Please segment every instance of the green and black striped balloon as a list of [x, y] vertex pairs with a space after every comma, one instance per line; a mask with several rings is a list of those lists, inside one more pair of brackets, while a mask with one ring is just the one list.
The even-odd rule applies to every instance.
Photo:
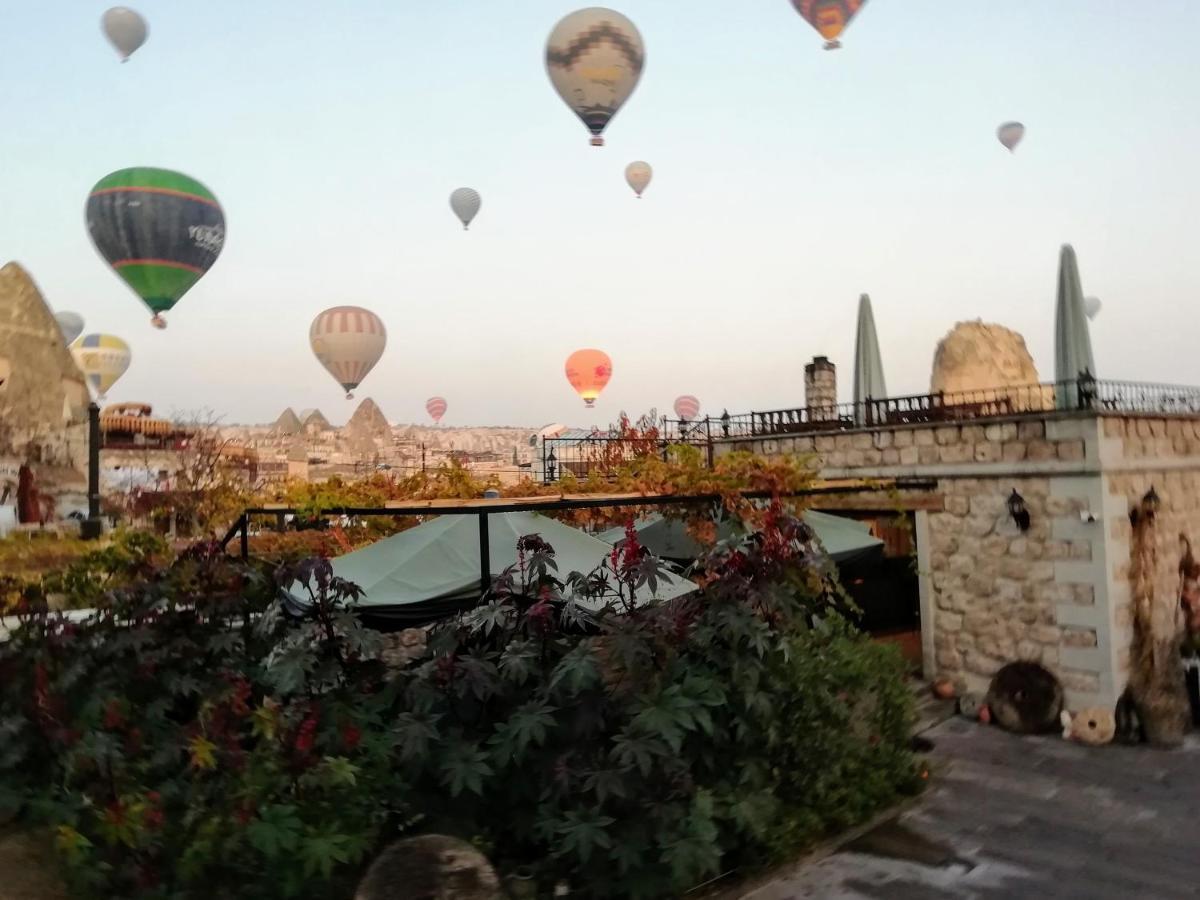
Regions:
[[154, 314], [153, 323], [165, 328], [161, 314], [171, 309], [214, 264], [224, 246], [225, 224], [222, 210], [214, 195], [201, 183], [181, 173], [156, 168], [140, 167], [115, 171], [96, 184], [88, 198], [86, 213], [89, 233], [98, 252], [128, 284]]

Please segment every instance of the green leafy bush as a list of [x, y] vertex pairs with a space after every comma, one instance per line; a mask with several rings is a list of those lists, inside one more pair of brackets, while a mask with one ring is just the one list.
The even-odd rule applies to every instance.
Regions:
[[[75, 891], [94, 897], [345, 897], [372, 854], [399, 835], [437, 830], [474, 840], [504, 871], [527, 865], [546, 886], [565, 879], [578, 897], [671, 897], [728, 868], [761, 864], [878, 809], [916, 785], [908, 748], [909, 700], [897, 658], [848, 629], [837, 614], [804, 524], [776, 511], [756, 538], [716, 549], [698, 593], [668, 604], [639, 604], [665, 574], [630, 538], [594, 573], [558, 576], [552, 548], [535, 535], [520, 540], [519, 566], [499, 579], [487, 604], [432, 631], [425, 655], [400, 670], [380, 663], [380, 636], [362, 628], [347, 608], [359, 593], [319, 559], [271, 576], [201, 546], [136, 585], [111, 592], [95, 619], [76, 624], [34, 615], [0, 651], [0, 807], [16, 808], [26, 822], [50, 824]], [[303, 619], [288, 617], [278, 587], [304, 588]]]

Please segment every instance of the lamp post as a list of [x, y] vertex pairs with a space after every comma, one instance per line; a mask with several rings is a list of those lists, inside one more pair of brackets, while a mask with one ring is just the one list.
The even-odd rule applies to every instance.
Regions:
[[555, 481], [557, 464], [557, 459], [554, 451], [552, 447], [549, 454], [546, 458], [545, 470], [546, 474], [546, 483], [551, 483]]
[[88, 517], [81, 525], [81, 537], [86, 540], [95, 540], [101, 537], [103, 530], [103, 525], [100, 515], [100, 492], [99, 481], [100, 459], [100, 406], [93, 401], [88, 408]]

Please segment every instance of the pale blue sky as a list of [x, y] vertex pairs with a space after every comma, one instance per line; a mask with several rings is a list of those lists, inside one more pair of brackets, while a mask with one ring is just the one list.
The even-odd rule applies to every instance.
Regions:
[[[1199, 298], [1200, 4], [1197, 0], [871, 0], [845, 36], [845, 49], [830, 54], [785, 0], [625, 0], [615, 5], [641, 28], [649, 56], [643, 81], [598, 151], [550, 87], [543, 65], [543, 43], [555, 21], [577, 5], [561, 0], [355, 0], [340, 5], [308, 0], [140, 0], [151, 29], [149, 43], [124, 67], [98, 31], [104, 2], [0, 0], [0, 262], [14, 258], [28, 267], [54, 308], [81, 311], [91, 329], [122, 335], [134, 348], [134, 365], [110, 398], [149, 401], [162, 411], [211, 407], [234, 421], [269, 421], [285, 406], [319, 406], [336, 422], [352, 407], [307, 349], [307, 327], [320, 309], [347, 302], [375, 309], [389, 326], [389, 351], [362, 387], [394, 421], [422, 420], [428, 395], [448, 397], [447, 424], [606, 424], [621, 410], [667, 409], [677, 393], [694, 392], [714, 414], [802, 404], [803, 364], [816, 353], [833, 357], [849, 392], [857, 295], [871, 293], [892, 394], [926, 391], [934, 345], [956, 320], [980, 317], [1021, 330], [1044, 377], [1052, 376], [1053, 290], [1060, 243], [1076, 245], [1085, 289], [1106, 303], [1092, 334], [1101, 377], [1200, 383], [1195, 306]], [[107, 172], [134, 164], [177, 168], [202, 180], [220, 197], [229, 223], [226, 250], [212, 271], [174, 310], [165, 333], [92, 250], [82, 218], [87, 189]], [[601, 346], [614, 356], [615, 378], [591, 414], [564, 381], [563, 359], [580, 346]], [[468, 235], [455, 224], [446, 197], [463, 184], [483, 193], [483, 212]], [[652, 162], [657, 177], [641, 203], [623, 185], [623, 167], [634, 158]], [[1020, 118], [1029, 132], [1015, 157], [995, 142], [997, 124]]]

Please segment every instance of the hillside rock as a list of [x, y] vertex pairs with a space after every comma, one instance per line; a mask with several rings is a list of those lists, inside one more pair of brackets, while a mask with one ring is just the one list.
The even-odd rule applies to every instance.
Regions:
[[301, 421], [291, 407], [283, 411], [272, 427], [271, 432], [276, 435], [285, 436], [295, 435], [301, 431], [302, 427]]
[[372, 398], [366, 398], [359, 405], [345, 427], [350, 436], [373, 438], [387, 438], [390, 434], [391, 428], [385, 416]]
[[1019, 333], [1000, 325], [975, 321], [958, 323], [938, 344], [934, 359], [931, 381], [931, 392], [957, 393], [1038, 384], [1039, 376], [1023, 337]]
[[316, 435], [328, 431], [334, 430], [332, 426], [320, 410], [314, 409], [301, 414], [301, 420], [304, 432], [310, 435]]
[[90, 398], [85, 381], [63, 339], [58, 324], [30, 276], [18, 264], [10, 263], [0, 270], [0, 461], [18, 459], [59, 466], [73, 466], [82, 448], [78, 446], [81, 433], [72, 434], [73, 427], [84, 423]]

